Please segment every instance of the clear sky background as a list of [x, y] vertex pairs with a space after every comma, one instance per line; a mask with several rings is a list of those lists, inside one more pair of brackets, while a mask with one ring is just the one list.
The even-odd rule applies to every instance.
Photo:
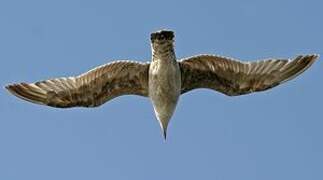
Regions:
[[[57, 109], [28, 103], [8, 94], [4, 89], [0, 89], [0, 180], [59, 180], [146, 179], [162, 180], [169, 179], [265, 180], [305, 179], [318, 180], [323, 179], [323, 101], [322, 58], [307, 71], [299, 77], [270, 91], [233, 98], [205, 89], [193, 91], [182, 96], [168, 130], [168, 141], [164, 142], [159, 125], [156, 121], [151, 103], [147, 98], [132, 96], [119, 97], [98, 108], [92, 109], [81, 108], [65, 109]], [[46, 1], [40, 0], [19, 1], [15, 0], [0, 0], [0, 86], [20, 81], [31, 82], [56, 77], [77, 75], [99, 65], [118, 59], [128, 59], [142, 61], [149, 61], [151, 57], [149, 38], [150, 32], [164, 28], [173, 29], [176, 34], [176, 57], [181, 58], [202, 53], [213, 53], [246, 60], [253, 60], [272, 57], [293, 57], [300, 54], [315, 53], [323, 54], [323, 0], [277, 0], [263, 1], [249, 0], [197, 1], [147, 0], [143, 1], [65, 0]]]

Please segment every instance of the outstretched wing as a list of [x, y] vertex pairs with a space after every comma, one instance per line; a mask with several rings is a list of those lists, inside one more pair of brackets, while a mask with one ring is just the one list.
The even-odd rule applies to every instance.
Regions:
[[198, 55], [200, 56], [191, 57], [180, 61], [180, 65], [182, 81], [182, 94], [196, 88], [209, 88], [231, 96], [241, 95], [259, 91], [264, 91], [292, 79], [303, 72], [312, 65], [314, 61], [318, 58], [318, 55], [313, 55], [297, 56], [294, 60], [284, 59], [271, 59], [252, 62], [243, 62], [224, 57], [209, 55]]
[[149, 64], [143, 64], [135, 62], [125, 61], [116, 61], [96, 68], [76, 77], [70, 77], [47, 80], [34, 83], [22, 83], [9, 85], [5, 87], [14, 95], [22, 99], [39, 104], [62, 108], [79, 106], [88, 107], [94, 107], [102, 104], [109, 100], [121, 95], [132, 94], [143, 96], [148, 96], [148, 74]]

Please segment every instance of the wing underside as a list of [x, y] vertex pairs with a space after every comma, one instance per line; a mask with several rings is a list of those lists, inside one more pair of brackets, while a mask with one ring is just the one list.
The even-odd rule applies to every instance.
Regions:
[[19, 83], [6, 86], [9, 92], [16, 96], [29, 102], [56, 107], [64, 108], [69, 107], [75, 107], [79, 106], [84, 107], [94, 107], [102, 104], [109, 100], [121, 95], [132, 94], [143, 96], [148, 96], [148, 74], [149, 64], [145, 64], [128, 61], [117, 61], [96, 68], [84, 74], [74, 77], [59, 78], [36, 82], [37, 83]]
[[288, 59], [272, 59], [250, 62], [244, 62], [225, 57], [209, 55], [201, 55], [193, 57], [182, 60], [180, 63], [182, 78], [182, 94], [196, 88], [207, 88], [215, 90], [230, 96], [242, 95], [254, 92], [267, 90], [294, 78], [310, 67], [318, 57], [318, 55], [312, 55], [298, 56], [292, 60]]

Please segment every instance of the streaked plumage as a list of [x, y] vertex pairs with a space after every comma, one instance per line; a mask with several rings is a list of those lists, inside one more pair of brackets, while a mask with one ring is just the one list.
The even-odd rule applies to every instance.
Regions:
[[134, 94], [144, 96], [148, 96], [148, 72], [149, 64], [126, 61], [117, 61], [98, 67], [83, 74], [75, 77], [60, 78], [36, 82], [31, 84], [23, 83], [8, 85], [6, 88], [15, 95], [25, 100], [39, 104], [62, 108], [82, 106], [83, 107], [95, 107], [100, 105], [111, 99], [121, 95], [130, 94]]
[[123, 95], [131, 94], [149, 97], [152, 102], [156, 116], [160, 124], [166, 139], [166, 132], [169, 121], [175, 109], [180, 95], [196, 88], [209, 88], [230, 96], [236, 96], [266, 90], [292, 79], [303, 72], [312, 65], [319, 55], [310, 55], [298, 56], [292, 60], [288, 59], [271, 59], [249, 62], [244, 62], [225, 57], [212, 55], [200, 55], [191, 57], [177, 61], [174, 49], [174, 35], [172, 31], [167, 31], [163, 30], [151, 33], [152, 59], [151, 63], [142, 63], [130, 61], [116, 61], [96, 68], [76, 77], [59, 78], [31, 83], [21, 83], [5, 86], [14, 95], [28, 101], [39, 104], [62, 108], [73, 107], [96, 107], [116, 97]]
[[269, 89], [287, 81], [292, 79], [303, 72], [314, 63], [315, 59], [317, 59], [319, 55], [314, 55], [298, 56], [292, 60], [288, 59], [270, 59], [251, 62], [244, 62], [225, 57], [210, 55], [198, 55], [200, 56], [191, 57], [183, 60], [179, 63], [182, 71], [182, 94], [196, 88], [209, 88], [230, 96], [236, 96]]

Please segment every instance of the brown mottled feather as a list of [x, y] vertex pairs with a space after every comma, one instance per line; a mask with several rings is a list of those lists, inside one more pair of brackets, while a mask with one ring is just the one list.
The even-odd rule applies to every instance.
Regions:
[[297, 56], [294, 60], [282, 59], [273, 59], [251, 62], [243, 62], [220, 56], [206, 55], [200, 55], [184, 59], [180, 62], [180, 66], [182, 77], [182, 94], [196, 88], [209, 88], [231, 96], [246, 94], [254, 92], [266, 90], [292, 79], [306, 70], [318, 57], [318, 55]]
[[13, 84], [5, 87], [13, 94], [18, 97], [31, 102], [39, 104], [62, 108], [79, 106], [88, 107], [94, 107], [102, 104], [109, 100], [121, 95], [132, 94], [143, 96], [148, 96], [148, 74], [149, 64], [143, 64], [135, 62], [125, 61], [117, 61], [112, 63], [100, 66], [88, 72], [76, 77], [72, 77], [52, 79], [29, 84], [25, 83]]

